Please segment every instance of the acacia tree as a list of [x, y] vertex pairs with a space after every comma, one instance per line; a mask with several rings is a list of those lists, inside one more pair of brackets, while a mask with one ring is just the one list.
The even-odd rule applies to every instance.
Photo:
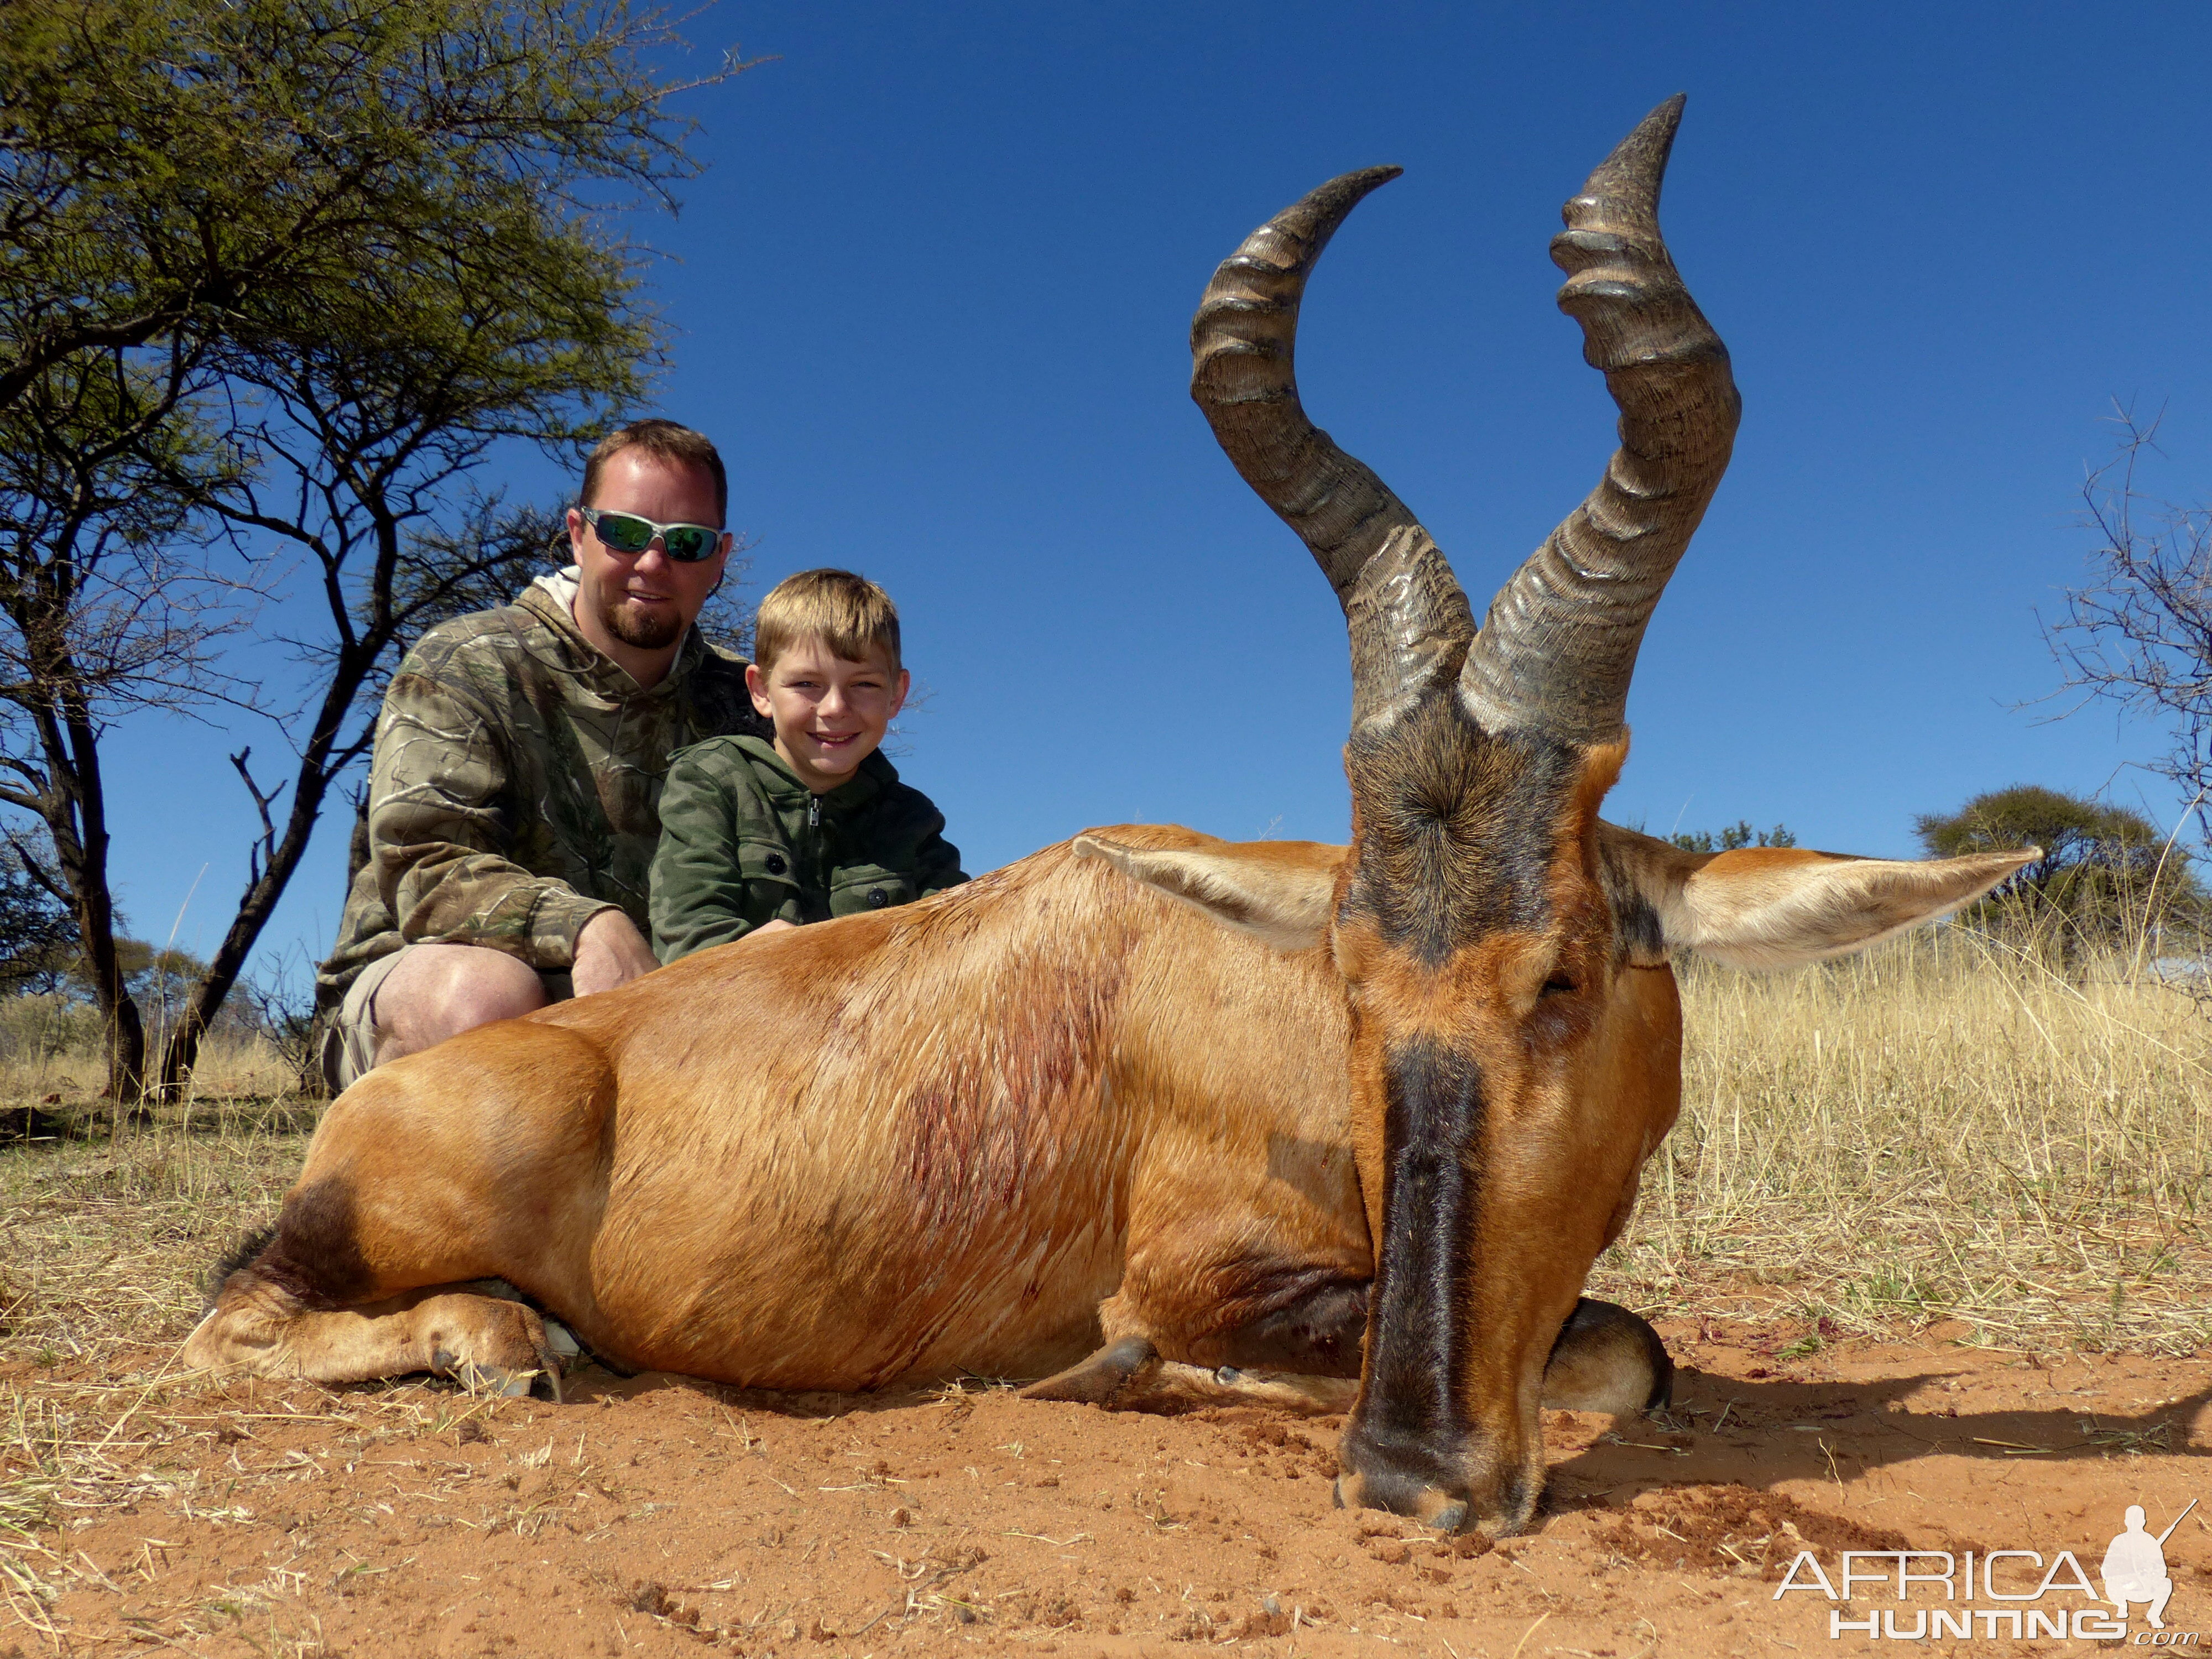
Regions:
[[617, 0], [9, 0], [0, 47], [0, 405], [12, 404], [46, 370], [82, 353], [227, 337], [247, 313], [313, 316], [378, 258], [419, 255], [412, 234], [480, 198], [489, 173], [482, 161], [445, 149], [456, 135], [499, 156], [507, 184], [525, 179], [548, 191], [554, 211], [579, 206], [571, 187], [591, 179], [643, 183], [658, 191], [683, 170], [677, 132], [659, 117], [659, 100], [674, 88], [640, 59], [673, 40], [661, 20]]
[[155, 468], [161, 491], [229, 525], [253, 580], [272, 571], [271, 541], [304, 556], [329, 629], [298, 641], [315, 678], [286, 730], [295, 752], [290, 776], [264, 788], [245, 750], [233, 759], [264, 817], [236, 915], [171, 1031], [156, 1086], [179, 1081], [303, 854], [331, 783], [368, 746], [363, 696], [423, 617], [483, 573], [470, 558], [399, 590], [408, 547], [470, 501], [466, 477], [502, 440], [568, 450], [642, 392], [659, 339], [639, 294], [642, 253], [611, 228], [611, 210], [672, 203], [674, 184], [695, 171], [664, 101], [680, 88], [651, 61], [673, 40], [659, 15], [599, 0], [19, 0], [0, 39], [0, 333], [15, 343], [0, 361], [0, 400], [96, 345], [115, 353], [166, 351], [219, 378], [225, 441], [241, 464], [218, 478], [185, 465]]
[[142, 1092], [147, 1036], [118, 948], [116, 912], [110, 883], [107, 793], [99, 744], [108, 722], [137, 708], [190, 708], [247, 690], [222, 667], [219, 643], [245, 621], [238, 586], [215, 576], [195, 555], [193, 497], [226, 487], [234, 472], [191, 410], [192, 360], [178, 352], [158, 371], [112, 349], [68, 358], [36, 375], [0, 414], [0, 801], [39, 818], [44, 848], [11, 832], [9, 848], [22, 875], [72, 912], [78, 958], [107, 1026], [108, 1091], [123, 1100]]
[[2187, 859], [2140, 812], [2040, 786], [2019, 785], [1976, 796], [1954, 812], [1918, 816], [1915, 830], [1929, 854], [1939, 858], [2036, 845], [2042, 855], [2017, 872], [1978, 908], [1983, 920], [2055, 937], [2062, 958], [2071, 963], [2094, 949], [2125, 944], [2138, 930], [2162, 931], [2197, 917], [2205, 897]]

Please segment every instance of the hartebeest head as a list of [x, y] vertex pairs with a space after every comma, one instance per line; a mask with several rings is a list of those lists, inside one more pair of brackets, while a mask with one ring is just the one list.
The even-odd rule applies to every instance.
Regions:
[[2013, 854], [1916, 865], [1766, 850], [1699, 857], [1598, 821], [1626, 754], [1625, 702], [1644, 627], [1727, 467], [1741, 407], [1725, 349], [1683, 286], [1657, 226], [1659, 186], [1683, 101], [1677, 97], [1649, 115], [1569, 201], [1552, 256], [1569, 275], [1560, 296], [1620, 409], [1620, 444], [1601, 483], [1501, 589], [1480, 630], [1449, 564], [1408, 507], [1304, 416], [1292, 375], [1297, 307], [1315, 259], [1353, 206], [1400, 169], [1379, 167], [1334, 179], [1260, 228], [1216, 272], [1193, 324], [1194, 394], [1238, 471], [1307, 544], [1342, 601], [1350, 635], [1354, 704], [1346, 761], [1353, 804], [1352, 843], [1331, 888], [1255, 848], [1250, 854], [1147, 853], [1089, 838], [1084, 848], [1152, 885], [1288, 947], [1329, 942], [1351, 998], [1353, 1132], [1376, 1255], [1360, 1394], [1342, 1443], [1342, 1500], [1504, 1534], [1527, 1524], [1542, 1484], [1538, 1408], [1547, 1364], [1594, 1259], [1626, 1220], [1640, 1164], [1672, 1121], [1679, 1091], [1679, 1023], [1668, 953], [1689, 947], [1752, 966], [1808, 960], [1854, 949], [1967, 901], [2018, 866]]

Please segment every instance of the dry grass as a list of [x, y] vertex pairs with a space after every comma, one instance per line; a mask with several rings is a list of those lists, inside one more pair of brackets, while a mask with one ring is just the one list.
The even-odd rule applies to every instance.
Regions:
[[1644, 1311], [1780, 1314], [1807, 1322], [1806, 1346], [1841, 1331], [1909, 1330], [1963, 1321], [1966, 1340], [2005, 1346], [2187, 1352], [2212, 1346], [2212, 1312], [2201, 1291], [2212, 1265], [2212, 1024], [2186, 996], [2121, 964], [2071, 982], [2038, 955], [2008, 950], [1963, 929], [1946, 929], [1845, 963], [1770, 977], [1692, 966], [1684, 981], [1688, 1039], [1682, 1119], [1647, 1174], [1637, 1223], [1600, 1265], [1595, 1285]]
[[[292, 1066], [273, 1045], [264, 1040], [218, 1035], [206, 1040], [192, 1086], [195, 1098], [214, 1106], [285, 1093], [295, 1086]], [[29, 1042], [13, 1057], [0, 1061], [0, 1105], [40, 1099], [58, 1092], [65, 1101], [88, 1102], [105, 1087], [105, 1061], [94, 1045], [81, 1045], [56, 1052]], [[149, 1042], [149, 1054], [157, 1053], [156, 1045]]]
[[[81, 1091], [46, 1106], [51, 1089], [28, 1098], [70, 1125], [71, 1133], [0, 1146], [0, 1367], [13, 1359], [49, 1365], [64, 1358], [96, 1360], [119, 1347], [174, 1341], [187, 1330], [200, 1305], [199, 1278], [238, 1235], [270, 1219], [296, 1170], [314, 1109], [281, 1094], [220, 1093], [204, 1081], [187, 1100], [116, 1126]], [[25, 1093], [0, 1078], [0, 1106], [26, 1103]]]
[[[178, 1376], [167, 1364], [106, 1381], [55, 1376], [27, 1382], [0, 1378], [0, 1611], [65, 1654], [83, 1630], [54, 1608], [73, 1589], [130, 1590], [122, 1621], [139, 1640], [184, 1646], [159, 1631], [196, 1641], [214, 1633], [242, 1634], [257, 1652], [303, 1655], [325, 1651], [317, 1616], [300, 1604], [307, 1586], [304, 1575], [275, 1568], [258, 1583], [228, 1583], [214, 1601], [197, 1584], [179, 1598], [149, 1593], [155, 1575], [128, 1563], [112, 1576], [70, 1540], [72, 1532], [112, 1514], [161, 1514], [163, 1533], [181, 1523], [171, 1540], [145, 1539], [147, 1567], [207, 1526], [249, 1525], [270, 1483], [331, 1478], [333, 1461], [350, 1473], [355, 1460], [386, 1441], [449, 1434], [465, 1424], [526, 1413], [531, 1403], [416, 1383], [334, 1392], [306, 1385], [234, 1383], [221, 1392]], [[318, 1449], [313, 1455], [294, 1450], [252, 1466], [214, 1463], [210, 1445], [258, 1439], [251, 1431], [273, 1424], [313, 1424]]]
[[[97, 1566], [67, 1544], [69, 1526], [139, 1504], [199, 1520], [237, 1520], [235, 1479], [209, 1473], [205, 1443], [243, 1413], [315, 1417], [343, 1453], [398, 1435], [441, 1432], [510, 1403], [419, 1383], [345, 1392], [241, 1382], [220, 1397], [177, 1377], [171, 1352], [199, 1313], [203, 1274], [240, 1234], [271, 1218], [298, 1165], [315, 1109], [276, 1091], [289, 1077], [279, 1056], [243, 1046], [216, 1054], [189, 1099], [115, 1128], [93, 1101], [97, 1058], [80, 1056], [0, 1070], [0, 1108], [33, 1103], [70, 1125], [68, 1133], [0, 1146], [0, 1611], [53, 1644], [63, 1641], [49, 1611], [69, 1590], [107, 1583]], [[319, 1652], [319, 1642], [283, 1625], [283, 1607], [248, 1606], [270, 1623], [267, 1652]], [[188, 1636], [220, 1623], [198, 1604], [162, 1610]]]

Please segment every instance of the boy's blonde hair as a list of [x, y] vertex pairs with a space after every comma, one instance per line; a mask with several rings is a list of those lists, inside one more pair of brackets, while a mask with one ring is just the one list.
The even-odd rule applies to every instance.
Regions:
[[764, 674], [787, 648], [809, 637], [819, 637], [835, 655], [848, 661], [865, 661], [878, 651], [885, 653], [893, 673], [902, 671], [900, 626], [896, 607], [882, 587], [856, 574], [836, 568], [819, 568], [793, 574], [775, 586], [760, 602], [755, 621], [755, 661]]

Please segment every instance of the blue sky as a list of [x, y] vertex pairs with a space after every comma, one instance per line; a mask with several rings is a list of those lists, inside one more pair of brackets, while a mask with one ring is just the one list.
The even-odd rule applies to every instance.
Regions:
[[[707, 167], [675, 218], [640, 222], [675, 349], [657, 408], [714, 435], [731, 464], [733, 525], [755, 538], [754, 592], [794, 568], [845, 563], [883, 581], [902, 606], [909, 665], [929, 694], [897, 763], [941, 805], [974, 872], [1099, 823], [1173, 820], [1227, 836], [1343, 837], [1348, 675], [1340, 615], [1310, 557], [1222, 458], [1187, 393], [1188, 317], [1212, 269], [1253, 226], [1328, 176], [1383, 161], [1407, 169], [1338, 235], [1309, 292], [1298, 364], [1308, 410], [1411, 503], [1451, 557], [1477, 608], [1596, 479], [1613, 441], [1611, 404], [1553, 300], [1558, 207], [1617, 139], [1665, 95], [1690, 94], [1662, 210], [1677, 264], [1733, 352], [1746, 412], [1733, 468], [1650, 629], [1629, 708], [1635, 750], [1607, 815], [1656, 830], [1786, 822], [1808, 845], [1905, 856], [1912, 816], [2016, 781], [2099, 791], [2169, 817], [2173, 803], [2121, 765], [2158, 744], [2095, 710], [2051, 722], [2057, 674], [2037, 629], [2091, 545], [2075, 524], [2084, 469], [2110, 453], [2112, 399], [2165, 416], [2171, 493], [2212, 495], [2212, 332], [2204, 325], [2212, 200], [2212, 9], [2196, 4], [1942, 6], [758, 5], [730, 0], [688, 26], [703, 63], [725, 44], [775, 59], [687, 100]], [[208, 950], [243, 882], [251, 808], [221, 755], [244, 738], [272, 754], [274, 734], [137, 720], [111, 739], [118, 883], [132, 931]], [[341, 905], [345, 823], [330, 817], [264, 942], [310, 957], [328, 947]], [[542, 461], [517, 457], [513, 487], [545, 499], [566, 486]]]

